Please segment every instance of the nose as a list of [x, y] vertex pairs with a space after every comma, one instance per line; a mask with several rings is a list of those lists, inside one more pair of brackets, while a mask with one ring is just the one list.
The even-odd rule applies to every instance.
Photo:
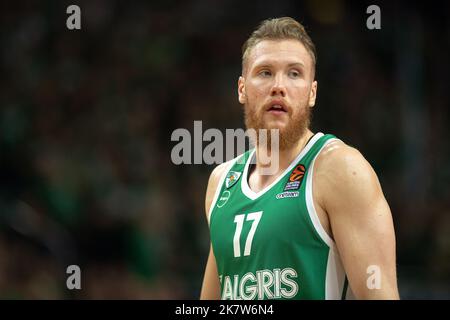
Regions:
[[274, 80], [274, 83], [271, 89], [271, 96], [278, 96], [285, 97], [286, 95], [286, 88], [284, 82], [283, 75], [281, 74], [277, 74]]

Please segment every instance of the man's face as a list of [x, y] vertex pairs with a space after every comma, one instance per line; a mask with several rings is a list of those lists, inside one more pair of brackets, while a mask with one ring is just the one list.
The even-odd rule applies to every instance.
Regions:
[[317, 83], [314, 79], [313, 61], [310, 55], [301, 42], [294, 40], [263, 40], [253, 47], [247, 59], [245, 73], [239, 79], [238, 86], [239, 102], [245, 105], [245, 119], [247, 128], [260, 129], [280, 129], [280, 150], [291, 147], [295, 144], [309, 126], [310, 108], [314, 106], [316, 97]]

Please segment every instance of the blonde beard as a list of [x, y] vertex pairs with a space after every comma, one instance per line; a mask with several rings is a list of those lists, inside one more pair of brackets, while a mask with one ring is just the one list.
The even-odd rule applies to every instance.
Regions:
[[[303, 112], [297, 113], [294, 117], [289, 119], [288, 125], [283, 129], [279, 130], [279, 150], [286, 150], [294, 146], [304, 134], [309, 127], [311, 119], [311, 111], [309, 105], [302, 108]], [[254, 129], [256, 132], [256, 141], [251, 141], [257, 146], [264, 146], [271, 150], [272, 142], [271, 129], [279, 129], [277, 128], [270, 128], [265, 125], [262, 115], [246, 104], [245, 107], [245, 123], [247, 129]], [[265, 135], [260, 133], [260, 129], [267, 129], [267, 134]]]

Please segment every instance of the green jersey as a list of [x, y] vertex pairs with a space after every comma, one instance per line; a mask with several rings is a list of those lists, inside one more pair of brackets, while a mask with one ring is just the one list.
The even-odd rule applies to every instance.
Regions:
[[208, 219], [210, 228], [210, 235], [221, 285], [221, 299], [337, 299], [346, 298], [347, 282], [344, 270], [334, 242], [325, 231], [321, 225], [313, 204], [312, 186], [313, 168], [316, 157], [325, 145], [336, 137], [318, 132], [314, 135], [292, 163], [274, 182], [259, 192], [252, 191], [248, 184], [249, 165], [255, 160], [255, 149], [250, 150], [233, 160], [221, 178], [210, 208]]

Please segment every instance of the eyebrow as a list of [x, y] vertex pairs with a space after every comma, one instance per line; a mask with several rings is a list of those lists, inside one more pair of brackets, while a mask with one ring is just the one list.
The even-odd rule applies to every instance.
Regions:
[[[258, 68], [270, 67], [276, 64], [271, 61], [264, 61], [260, 64], [256, 64], [255, 67]], [[288, 67], [298, 67], [305, 68], [305, 65], [301, 62], [292, 62], [288, 64]]]
[[303, 69], [305, 66], [303, 63], [299, 62], [294, 62], [296, 63], [292, 63], [288, 64], [289, 67], [298, 66], [302, 67]]

